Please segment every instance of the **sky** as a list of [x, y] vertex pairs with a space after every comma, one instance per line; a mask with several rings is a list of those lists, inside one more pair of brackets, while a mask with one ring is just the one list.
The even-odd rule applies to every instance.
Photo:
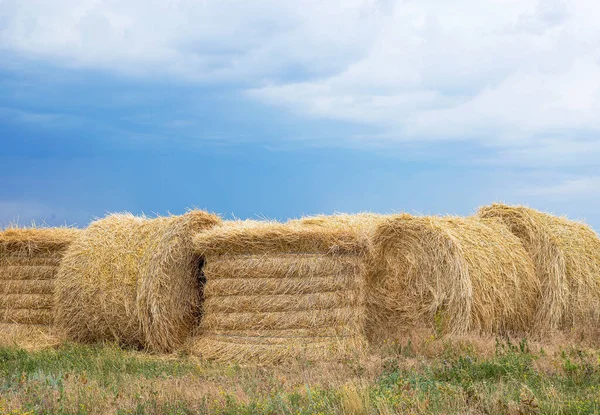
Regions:
[[396, 1], [392, 0], [298, 1], [131, 0], [126, 2], [103, 0], [0, 0], [0, 228], [10, 223], [84, 226], [107, 213], [128, 211], [138, 214], [178, 214], [195, 207], [222, 214], [225, 218], [288, 218], [321, 213], [372, 211], [470, 215], [481, 205], [497, 202], [523, 205], [585, 221], [600, 231], [600, 24], [600, 3], [594, 0]]

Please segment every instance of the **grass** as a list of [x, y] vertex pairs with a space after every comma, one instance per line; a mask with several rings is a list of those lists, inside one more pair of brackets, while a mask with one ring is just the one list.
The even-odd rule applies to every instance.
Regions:
[[335, 363], [315, 363], [300, 361], [277, 367], [259, 367], [215, 364], [184, 355], [161, 357], [121, 349], [114, 345], [88, 346], [65, 344], [57, 348], [32, 351], [11, 347], [0, 348], [0, 414], [197, 414], [272, 414], [368, 414], [419, 413], [454, 414], [470, 413], [495, 414], [591, 414], [600, 413], [600, 350], [572, 344], [564, 346], [530, 344], [526, 341], [494, 340], [452, 340], [425, 339], [385, 345], [376, 356]]

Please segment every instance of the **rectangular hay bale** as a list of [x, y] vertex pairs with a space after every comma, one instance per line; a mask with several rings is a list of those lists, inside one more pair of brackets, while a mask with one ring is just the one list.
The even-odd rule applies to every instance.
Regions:
[[205, 258], [204, 275], [206, 279], [204, 290], [203, 316], [195, 337], [189, 341], [190, 352], [209, 359], [243, 362], [247, 361], [271, 363], [300, 358], [323, 360], [343, 357], [361, 352], [364, 345], [364, 281], [365, 271], [362, 257], [365, 251], [365, 245], [360, 238], [348, 229], [316, 229], [297, 224], [284, 224], [273, 222], [240, 221], [227, 223], [197, 236], [194, 241], [198, 253]]
[[1, 344], [38, 345], [48, 343], [53, 319], [53, 306], [54, 279], [63, 254], [72, 241], [78, 236], [80, 230], [69, 228], [10, 228], [0, 232], [0, 332]]

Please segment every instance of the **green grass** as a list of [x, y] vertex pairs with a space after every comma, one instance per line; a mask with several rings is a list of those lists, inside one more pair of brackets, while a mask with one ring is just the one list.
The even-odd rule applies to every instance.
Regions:
[[205, 413], [228, 414], [275, 414], [354, 413], [358, 414], [423, 413], [456, 414], [466, 413], [547, 414], [600, 414], [600, 354], [598, 350], [572, 346], [556, 347], [551, 351], [529, 345], [525, 340], [515, 343], [505, 340], [496, 342], [487, 353], [477, 352], [474, 345], [445, 343], [433, 351], [422, 344], [410, 343], [389, 345], [380, 357], [332, 364], [300, 362], [278, 367], [244, 367], [211, 363], [186, 356], [159, 357], [121, 349], [113, 345], [89, 346], [66, 344], [58, 348], [30, 352], [15, 348], [0, 348], [0, 413], [21, 414], [70, 414], [107, 413], [130, 414], [186, 414]]

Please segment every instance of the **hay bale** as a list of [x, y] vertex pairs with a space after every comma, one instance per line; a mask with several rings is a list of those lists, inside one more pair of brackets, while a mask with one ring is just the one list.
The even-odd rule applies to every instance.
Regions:
[[162, 217], [151, 219], [125, 214], [115, 214], [92, 223], [69, 249], [60, 267], [56, 284], [56, 323], [70, 339], [81, 342], [116, 341], [122, 344], [157, 351], [170, 351], [179, 346], [197, 323], [201, 300], [200, 287], [201, 265], [192, 250], [191, 239], [195, 233], [220, 223], [219, 217], [200, 211], [191, 211], [181, 216]]
[[526, 332], [531, 325], [539, 290], [532, 263], [519, 240], [497, 221], [454, 217], [417, 217], [405, 214], [386, 217], [379, 225], [374, 233], [368, 285], [369, 298], [370, 336], [374, 342], [380, 342], [394, 335], [401, 335], [420, 329], [432, 330], [438, 334], [460, 334], [468, 332], [495, 333]]
[[59, 345], [63, 340], [59, 333], [55, 332], [52, 327], [47, 324], [27, 324], [5, 323], [0, 323], [0, 346], [15, 346], [29, 350], [38, 350]]
[[239, 221], [227, 223], [196, 236], [194, 242], [197, 253], [205, 258], [204, 272], [206, 279], [202, 320], [196, 335], [190, 342], [191, 352], [209, 359], [264, 362], [275, 362], [302, 357], [310, 359], [329, 359], [359, 352], [364, 343], [364, 265], [361, 257], [365, 252], [366, 246], [354, 233], [342, 228], [330, 229], [273, 222]]
[[288, 221], [289, 224], [296, 226], [310, 227], [311, 226], [320, 227], [328, 229], [340, 229], [346, 232], [350, 231], [355, 233], [357, 238], [363, 239], [363, 243], [369, 244], [374, 232], [379, 224], [391, 215], [378, 214], [367, 212], [361, 212], [355, 214], [337, 213], [333, 215], [320, 215], [308, 216]]
[[54, 281], [60, 260], [68, 246], [79, 234], [80, 230], [72, 228], [9, 228], [0, 232], [0, 337], [2, 344], [22, 343], [22, 341], [32, 341], [42, 333], [49, 334], [52, 324], [52, 297], [54, 289]]
[[600, 240], [597, 234], [585, 224], [544, 213], [522, 206], [509, 206], [501, 204], [495, 204], [478, 209], [478, 216], [485, 218], [497, 218], [503, 222], [513, 234], [519, 238], [530, 255], [535, 265], [536, 273], [542, 288], [542, 296], [536, 317], [537, 328], [542, 332], [550, 333], [557, 330], [597, 330], [600, 324]]

